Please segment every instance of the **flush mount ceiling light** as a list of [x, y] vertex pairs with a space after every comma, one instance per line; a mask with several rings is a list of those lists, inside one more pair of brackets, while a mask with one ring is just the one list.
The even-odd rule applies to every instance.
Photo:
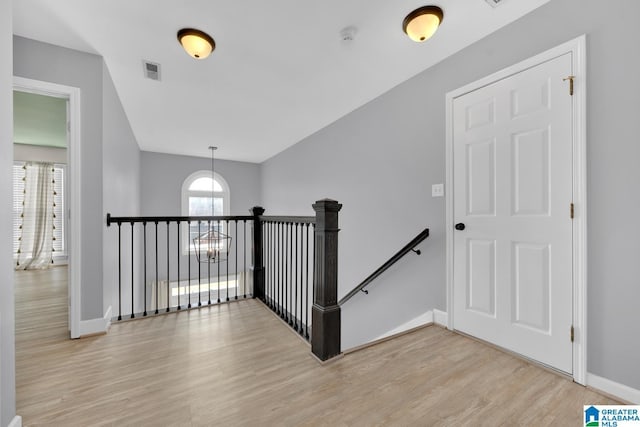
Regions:
[[187, 53], [194, 58], [199, 59], [203, 59], [210, 55], [210, 54], [215, 48], [215, 43], [212, 37], [200, 30], [189, 28], [185, 28], [178, 31], [177, 36], [180, 43]]
[[413, 11], [406, 16], [403, 22], [403, 31], [414, 41], [419, 42], [423, 42], [433, 36], [443, 19], [443, 13], [442, 9], [436, 6], [423, 6]]

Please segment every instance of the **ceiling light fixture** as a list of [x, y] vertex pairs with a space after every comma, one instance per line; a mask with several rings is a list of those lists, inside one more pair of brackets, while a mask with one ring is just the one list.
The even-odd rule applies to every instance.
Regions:
[[203, 59], [210, 55], [210, 54], [215, 48], [215, 42], [212, 37], [202, 31], [191, 28], [184, 28], [178, 31], [177, 36], [180, 43], [187, 53], [194, 58], [199, 59]]
[[[197, 228], [198, 236], [193, 239], [193, 245], [196, 258], [200, 263], [218, 263], [225, 260], [229, 250], [232, 238], [221, 231], [228, 226], [228, 219], [225, 227], [221, 219], [215, 219], [215, 191], [216, 185], [214, 166], [214, 152], [218, 148], [214, 146], [208, 146], [211, 151], [211, 216], [205, 220], [196, 220]], [[207, 226], [203, 232], [201, 226]], [[202, 250], [206, 250], [206, 258], [204, 255]], [[189, 222], [190, 227], [196, 225]]]
[[406, 16], [403, 22], [403, 31], [414, 41], [419, 42], [423, 42], [433, 36], [443, 19], [443, 13], [442, 9], [436, 6], [423, 6], [413, 11]]

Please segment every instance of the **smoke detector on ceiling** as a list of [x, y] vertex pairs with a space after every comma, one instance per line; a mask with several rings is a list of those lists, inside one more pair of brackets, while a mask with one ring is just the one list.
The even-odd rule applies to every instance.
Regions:
[[340, 40], [345, 43], [348, 43], [354, 40], [357, 32], [357, 28], [353, 26], [349, 26], [345, 28], [343, 28], [340, 32]]
[[160, 79], [160, 64], [145, 60], [143, 60], [143, 66], [144, 76], [149, 79], [159, 81]]
[[485, 0], [489, 5], [495, 8], [496, 7], [501, 4], [504, 0]]

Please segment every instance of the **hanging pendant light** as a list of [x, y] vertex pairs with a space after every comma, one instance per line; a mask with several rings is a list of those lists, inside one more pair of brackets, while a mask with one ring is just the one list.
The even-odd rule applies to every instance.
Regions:
[[403, 31], [414, 41], [419, 42], [423, 42], [433, 36], [437, 30], [443, 19], [443, 13], [442, 9], [436, 6], [423, 6], [413, 11], [406, 16], [403, 22]]
[[177, 38], [184, 49], [189, 55], [196, 59], [203, 59], [209, 56], [215, 48], [215, 42], [211, 36], [200, 30], [189, 28], [183, 28], [177, 32]]
[[[220, 221], [216, 224], [208, 221], [206, 231], [193, 239], [194, 249], [198, 262], [211, 263], [217, 263], [223, 260], [222, 257], [229, 253], [230, 246], [232, 238], [226, 234], [220, 231]], [[211, 174], [212, 178], [211, 187], [211, 217], [215, 216], [214, 206], [215, 194], [215, 185], [214, 152], [218, 148], [210, 145], [211, 155]], [[201, 255], [204, 248], [206, 256]]]
[[[218, 259], [219, 251], [218, 244], [220, 239], [215, 239], [215, 237], [220, 237], [215, 235], [216, 230], [210, 227], [209, 228], [209, 235], [207, 241], [208, 245], [207, 252], [207, 258], [210, 260], [214, 260]], [[215, 194], [215, 184], [214, 153], [217, 147], [213, 146], [208, 146], [209, 150], [211, 150], [211, 169], [212, 173], [211, 190], [211, 216], [215, 216], [214, 204]]]

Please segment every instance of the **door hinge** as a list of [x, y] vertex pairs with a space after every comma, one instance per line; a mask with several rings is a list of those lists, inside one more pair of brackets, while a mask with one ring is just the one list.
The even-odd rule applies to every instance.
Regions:
[[570, 218], [573, 219], [574, 219], [574, 214], [575, 210], [574, 207], [574, 203], [571, 203], [570, 206]]
[[575, 76], [571, 75], [567, 77], [562, 80], [565, 81], [569, 80], [569, 93], [572, 97], [574, 93], [574, 80]]
[[570, 329], [570, 336], [571, 342], [574, 342], [574, 326], [572, 325]]

